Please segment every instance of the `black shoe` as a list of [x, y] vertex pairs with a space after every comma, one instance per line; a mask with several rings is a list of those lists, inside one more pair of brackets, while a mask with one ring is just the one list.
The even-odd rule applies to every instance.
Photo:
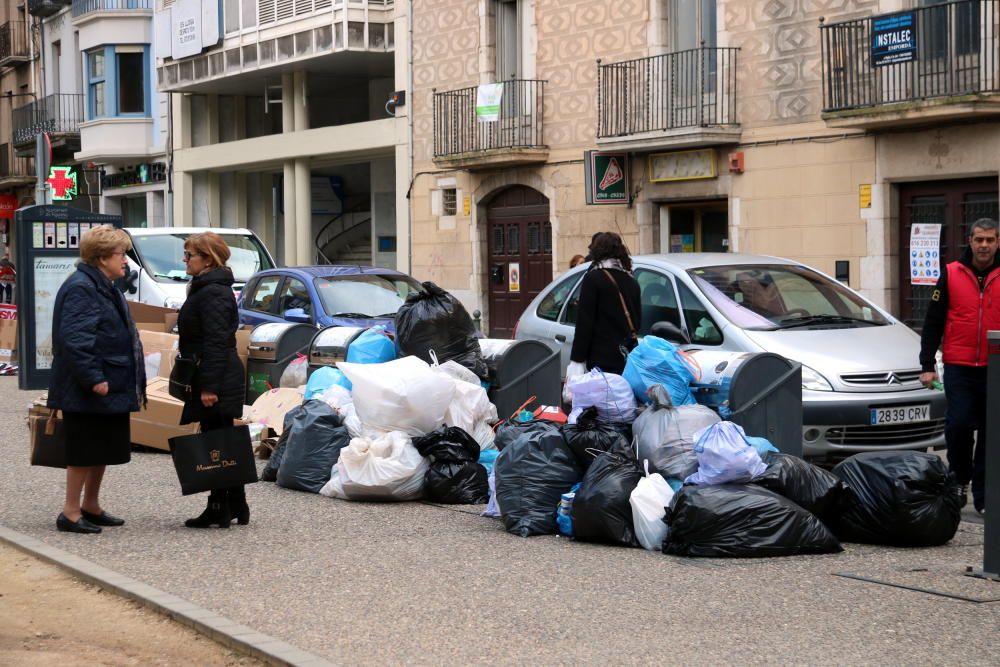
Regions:
[[229, 529], [232, 519], [229, 507], [227, 502], [216, 502], [214, 501], [209, 503], [206, 509], [196, 518], [185, 520], [185, 526], [192, 528], [206, 528], [216, 525], [220, 528]]
[[230, 489], [227, 493], [228, 503], [230, 511], [231, 517], [237, 520], [238, 525], [248, 525], [250, 517], [250, 511], [247, 503], [244, 489], [238, 486], [236, 490]]
[[102, 526], [115, 527], [124, 525], [125, 521], [120, 518], [103, 511], [98, 515], [82, 510], [82, 517], [91, 523], [97, 526]]
[[102, 532], [101, 528], [92, 524], [83, 516], [75, 522], [71, 521], [61, 512], [57, 519], [56, 525], [58, 530], [62, 532], [68, 532], [86, 534], [97, 534]]

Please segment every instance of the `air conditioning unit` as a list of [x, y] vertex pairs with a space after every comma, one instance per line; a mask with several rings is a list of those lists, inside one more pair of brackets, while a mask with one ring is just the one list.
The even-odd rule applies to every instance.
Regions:
[[71, 6], [73, 0], [28, 0], [28, 10], [29, 14], [39, 17], [48, 17], [58, 13], [66, 7]]

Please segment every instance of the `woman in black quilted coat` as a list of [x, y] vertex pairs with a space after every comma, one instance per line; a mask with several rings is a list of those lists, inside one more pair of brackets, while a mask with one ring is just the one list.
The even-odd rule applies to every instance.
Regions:
[[[235, 333], [238, 327], [238, 311], [232, 286], [234, 282], [232, 271], [226, 264], [231, 253], [224, 240], [214, 232], [190, 235], [184, 244], [184, 257], [188, 275], [192, 275], [187, 298], [178, 316], [179, 351], [182, 356], [196, 359], [199, 363], [193, 394], [196, 398], [185, 403], [180, 424], [199, 422], [202, 432], [229, 427], [242, 415], [244, 391], [244, 371], [237, 353]], [[249, 523], [249, 511], [243, 485], [237, 487], [211, 490], [207, 507], [199, 517], [187, 520], [184, 525], [194, 528], [205, 528], [215, 525], [221, 528], [229, 528], [233, 517], [242, 525]]]

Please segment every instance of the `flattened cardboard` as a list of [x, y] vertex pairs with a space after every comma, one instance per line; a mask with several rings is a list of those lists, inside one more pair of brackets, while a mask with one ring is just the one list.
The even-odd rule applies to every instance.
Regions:
[[150, 378], [147, 383], [147, 409], [131, 414], [131, 439], [133, 443], [162, 450], [169, 451], [169, 438], [182, 435], [189, 435], [198, 432], [198, 424], [179, 425], [183, 407], [183, 403], [169, 395], [167, 378]]
[[296, 388], [281, 388], [273, 389], [259, 396], [251, 408], [249, 415], [249, 421], [255, 423], [262, 423], [280, 436], [283, 430], [283, 421], [286, 413], [303, 402], [304, 387]]
[[0, 362], [11, 362], [17, 360], [17, 320], [5, 319], [0, 319]]

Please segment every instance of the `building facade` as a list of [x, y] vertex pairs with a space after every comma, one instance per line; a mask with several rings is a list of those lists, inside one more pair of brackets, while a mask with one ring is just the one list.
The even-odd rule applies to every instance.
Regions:
[[35, 82], [32, 65], [37, 57], [37, 47], [23, 0], [7, 0], [0, 4], [0, 247], [0, 255], [7, 254], [14, 255], [13, 218], [15, 209], [34, 202], [35, 171], [33, 161], [29, 158], [18, 155], [14, 147], [13, 110], [33, 100], [35, 93]]
[[157, 33], [166, 36], [156, 54], [158, 85], [171, 98], [173, 217], [175, 224], [250, 228], [262, 238], [279, 262], [290, 265], [341, 262], [408, 267], [409, 247], [406, 198], [409, 176], [406, 99], [392, 95], [407, 88], [406, 36], [406, 9], [389, 0], [308, 0], [294, 3], [269, 0], [226, 0], [218, 16], [209, 10], [214, 0], [167, 0], [157, 7]]
[[[942, 262], [958, 257], [970, 219], [996, 214], [1000, 131], [997, 0], [841, 0], [834, 2], [779, 0], [630, 0], [612, 4], [586, 0], [567, 4], [536, 0], [439, 0], [415, 4], [412, 18], [413, 106], [412, 273], [457, 293], [470, 308], [482, 310], [489, 335], [509, 336], [524, 306], [578, 254], [584, 254], [593, 232], [620, 231], [633, 253], [712, 251], [782, 255], [801, 260], [842, 280], [917, 327], [930, 291], [912, 278], [920, 269], [909, 262], [912, 224], [940, 224]], [[504, 83], [498, 100], [488, 98], [496, 83]], [[893, 52], [879, 51], [891, 39]]]

